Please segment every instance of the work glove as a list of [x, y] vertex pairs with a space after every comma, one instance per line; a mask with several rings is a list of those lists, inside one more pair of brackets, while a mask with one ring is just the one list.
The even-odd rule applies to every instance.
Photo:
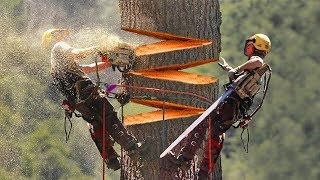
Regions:
[[226, 61], [223, 57], [221, 57], [222, 63], [220, 62], [218, 62], [218, 65], [225, 71], [231, 71], [229, 70], [233, 69]]
[[129, 103], [130, 99], [131, 98], [129, 94], [123, 93], [119, 94], [116, 96], [117, 101], [122, 105], [124, 105], [128, 103]]
[[112, 63], [112, 64], [117, 65], [123, 66], [126, 65], [130, 64], [130, 63], [133, 59], [135, 54], [134, 49], [133, 47], [128, 44], [124, 43], [121, 43], [116, 47], [111, 50], [111, 55], [110, 59]]
[[234, 80], [236, 76], [237, 72], [238, 74], [239, 68], [239, 67], [232, 69], [228, 71], [228, 75], [231, 80]]

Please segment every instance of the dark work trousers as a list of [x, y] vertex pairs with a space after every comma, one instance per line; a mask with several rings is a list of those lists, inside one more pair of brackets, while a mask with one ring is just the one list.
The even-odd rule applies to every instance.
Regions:
[[[59, 90], [67, 99], [70, 104], [78, 111], [82, 114], [83, 119], [89, 123], [93, 126], [93, 132], [97, 136], [93, 138], [100, 152], [102, 152], [102, 132], [103, 122], [107, 123], [106, 124], [106, 151], [113, 152], [114, 150], [112, 147], [111, 138], [121, 146], [127, 151], [133, 149], [137, 146], [137, 142], [135, 138], [127, 132], [123, 125], [118, 118], [113, 106], [109, 103], [107, 99], [98, 93], [98, 89], [91, 79], [87, 77], [83, 77], [74, 73], [68, 72], [57, 72], [52, 74], [53, 76], [55, 85], [57, 86]], [[103, 110], [105, 113], [105, 118], [103, 118]], [[98, 135], [100, 130], [101, 132], [100, 138]], [[105, 108], [103, 107], [105, 104]]]
[[[228, 96], [223, 103], [214, 111], [210, 114], [211, 122], [211, 139], [208, 139], [208, 141], [205, 146], [205, 151], [203, 155], [203, 158], [201, 163], [200, 170], [201, 171], [208, 173], [210, 169], [210, 152], [211, 154], [211, 166], [213, 169], [220, 155], [221, 150], [222, 150], [224, 138], [224, 134], [231, 126], [235, 121], [237, 119], [236, 116], [238, 113], [239, 99], [235, 97], [234, 96], [233, 98], [234, 94], [231, 94], [229, 98]], [[210, 151], [210, 147], [211, 145], [211, 149]]]
[[[80, 92], [78, 93], [82, 101], [75, 103], [75, 109], [81, 113], [84, 120], [92, 125], [92, 138], [102, 156], [107, 158], [106, 159], [114, 158], [117, 154], [113, 147], [113, 141], [117, 142], [122, 148], [127, 151], [132, 149], [137, 146], [137, 142], [135, 138], [130, 134], [126, 130], [121, 122], [118, 118], [116, 113], [113, 107], [107, 99], [103, 95], [99, 95], [94, 85], [90, 82], [86, 81], [84, 86], [82, 86]], [[102, 154], [103, 145], [102, 141], [103, 121], [105, 122], [106, 137], [105, 135], [106, 154]], [[103, 119], [103, 111], [105, 111], [105, 119]], [[71, 99], [75, 102], [75, 98]]]
[[[211, 126], [211, 136], [205, 146], [205, 151], [203, 155], [203, 159], [201, 163], [200, 170], [208, 172], [209, 170], [209, 152], [211, 152], [211, 156], [213, 165], [214, 168], [214, 165], [218, 159], [223, 145], [224, 134], [231, 126], [234, 122], [234, 118], [237, 113], [237, 109], [238, 103], [237, 99], [232, 97], [234, 95], [230, 95], [231, 97], [226, 98], [224, 102], [223, 102], [210, 114]], [[180, 152], [180, 156], [182, 156], [184, 160], [189, 160], [193, 159], [195, 155], [199, 148], [201, 148], [202, 144], [206, 137], [206, 132], [208, 128], [208, 121], [205, 120], [196, 127], [188, 136], [188, 143], [182, 148]], [[211, 146], [211, 151], [209, 151], [209, 141]]]

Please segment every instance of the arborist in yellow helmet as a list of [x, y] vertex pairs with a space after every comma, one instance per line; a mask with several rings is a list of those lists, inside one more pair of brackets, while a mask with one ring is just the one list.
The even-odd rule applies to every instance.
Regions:
[[261, 67], [263, 63], [263, 58], [270, 52], [271, 48], [271, 42], [267, 35], [261, 34], [255, 34], [247, 39], [245, 43], [244, 52], [244, 54], [248, 57], [248, 61], [241, 65], [235, 68], [232, 68], [222, 57], [223, 63], [224, 64], [220, 64], [223, 69], [227, 71], [230, 78], [232, 79], [236, 78], [233, 76], [238, 73], [240, 73], [246, 70], [252, 70]]
[[[49, 29], [42, 35], [42, 45], [51, 50], [51, 72], [54, 82], [58, 89], [66, 99], [63, 104], [71, 113], [77, 110], [83, 119], [90, 124], [92, 137], [98, 148], [102, 156], [106, 159], [107, 167], [111, 169], [116, 170], [120, 168], [119, 157], [113, 148], [113, 141], [114, 141], [121, 145], [128, 153], [131, 158], [138, 159], [142, 157], [147, 148], [146, 143], [137, 142], [136, 138], [129, 134], [117, 117], [117, 115], [112, 106], [101, 92], [101, 89], [88, 77], [87, 73], [96, 71], [96, 64], [94, 63], [87, 65], [79, 65], [78, 61], [90, 55], [96, 54], [100, 51], [104, 51], [104, 49], [97, 47], [79, 48], [75, 48], [69, 45], [65, 40], [69, 33], [68, 29]], [[100, 71], [111, 66], [111, 62], [97, 62], [98, 68]], [[102, 138], [102, 125], [104, 120], [106, 124], [106, 134], [105, 138]], [[103, 144], [102, 139], [106, 140], [105, 152], [103, 150]], [[102, 115], [104, 110], [105, 116]]]
[[[229, 85], [233, 83], [238, 85], [232, 93], [224, 99], [210, 115], [211, 125], [211, 137], [208, 137], [208, 141], [206, 145], [198, 175], [199, 180], [205, 180], [209, 179], [210, 168], [214, 168], [215, 164], [220, 156], [220, 154], [223, 144], [225, 133], [232, 125], [238, 127], [246, 128], [248, 123], [254, 114], [248, 114], [248, 110], [251, 106], [253, 102], [253, 99], [259, 90], [260, 86], [261, 75], [269, 71], [271, 76], [271, 69], [263, 60], [270, 51], [271, 47], [271, 41], [265, 34], [256, 34], [246, 39], [244, 50], [244, 54], [248, 57], [248, 61], [233, 69], [222, 57], [222, 63], [218, 63], [228, 74], [230, 81]], [[170, 168], [176, 168], [185, 171], [189, 169], [191, 162], [199, 148], [201, 147], [206, 135], [206, 131], [208, 127], [208, 121], [202, 121], [188, 136], [188, 142], [181, 150], [177, 157], [171, 152], [165, 156], [165, 160], [169, 161], [172, 164]], [[256, 71], [262, 72], [259, 76]], [[228, 90], [228, 86], [225, 84], [226, 90]], [[264, 88], [264, 93], [267, 91]]]

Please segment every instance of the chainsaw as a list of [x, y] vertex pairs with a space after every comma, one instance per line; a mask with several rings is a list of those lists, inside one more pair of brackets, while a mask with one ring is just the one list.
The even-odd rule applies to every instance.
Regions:
[[135, 59], [135, 53], [133, 48], [127, 45], [121, 45], [114, 48], [109, 51], [99, 52], [100, 57], [102, 62], [107, 62], [107, 61], [112, 63], [112, 68], [115, 72], [116, 67], [120, 72], [125, 73], [127, 73], [132, 67], [133, 63]]

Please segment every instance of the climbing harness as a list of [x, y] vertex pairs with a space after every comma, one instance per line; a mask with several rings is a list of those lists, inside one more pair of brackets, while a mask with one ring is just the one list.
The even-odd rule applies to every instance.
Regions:
[[[66, 100], [63, 100], [61, 104], [61, 106], [64, 110], [65, 111], [64, 124], [64, 128], [66, 139], [66, 144], [69, 139], [71, 133], [72, 127], [72, 123], [71, 119], [73, 114], [77, 117], [81, 117], [82, 115], [78, 113], [76, 113], [74, 107], [72, 107], [70, 103]], [[69, 122], [70, 124], [70, 126], [69, 131], [67, 131], [67, 118]]]
[[[75, 84], [76, 98], [76, 102], [77, 104], [81, 103], [85, 103], [86, 102], [90, 99], [95, 99], [97, 95], [99, 92], [99, 88], [98, 86], [94, 86], [93, 84], [89, 86], [84, 89], [81, 88], [81, 83], [85, 83], [89, 81], [87, 79], [83, 79], [83, 80], [76, 81]], [[89, 88], [91, 92], [86, 98], [82, 99], [81, 96], [81, 92], [79, 91], [84, 91], [89, 90]]]
[[[272, 71], [269, 65], [268, 64], [264, 64], [261, 68], [257, 69], [251, 77], [253, 78], [248, 78], [249, 80], [245, 80], [242, 82], [240, 82], [240, 89], [243, 88], [248, 88], [248, 86], [254, 87], [252, 86], [254, 86], [252, 82], [248, 81], [255, 79], [257, 82], [260, 78], [263, 83], [263, 85], [262, 96], [260, 102], [253, 102], [255, 99], [259, 99], [257, 97], [253, 97], [257, 95], [259, 91], [255, 89], [251, 95], [250, 100], [252, 97], [252, 102], [249, 103], [250, 104], [249, 108], [244, 108], [245, 110], [246, 111], [239, 113], [242, 114], [242, 118], [238, 120], [240, 120], [237, 125], [233, 125], [233, 127], [238, 128], [238, 127], [242, 128], [242, 130], [241, 135], [240, 135], [243, 147], [246, 153], [248, 153], [249, 149], [249, 140], [250, 142], [249, 130], [248, 126], [250, 121], [252, 120], [252, 118], [258, 111], [261, 107], [265, 98], [269, 85], [272, 73]], [[249, 91], [248, 90], [244, 90], [242, 89], [237, 92], [240, 98], [242, 94], [242, 97], [247, 96], [244, 94], [251, 94], [249, 93], [244, 93]], [[247, 142], [245, 143], [243, 139], [243, 133], [246, 129], [247, 133]], [[255, 104], [256, 107], [252, 107], [252, 104]], [[247, 97], [243, 99], [247, 99], [249, 97]]]

